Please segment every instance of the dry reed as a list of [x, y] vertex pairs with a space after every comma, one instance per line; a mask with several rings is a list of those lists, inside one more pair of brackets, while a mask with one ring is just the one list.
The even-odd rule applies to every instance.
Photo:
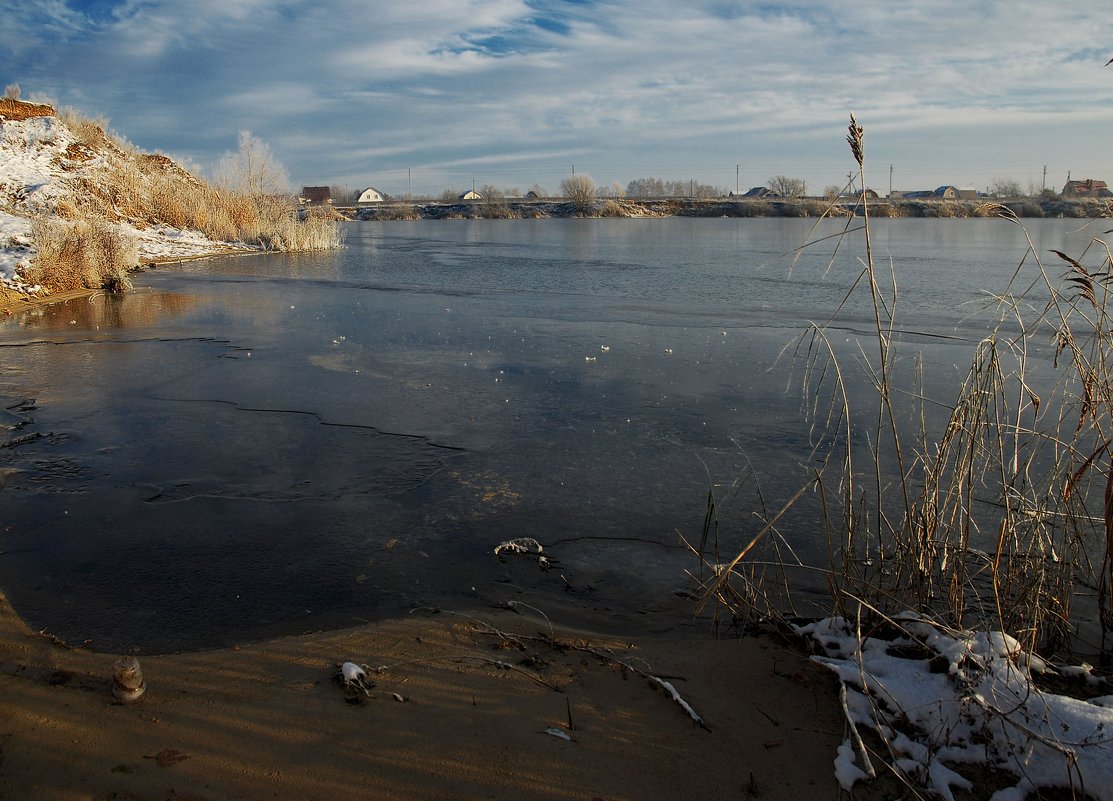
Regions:
[[138, 228], [160, 225], [196, 230], [215, 242], [239, 244], [271, 250], [312, 250], [334, 248], [341, 244], [336, 214], [301, 213], [292, 198], [252, 195], [210, 186], [163, 155], [139, 153], [134, 147], [107, 131], [105, 119], [90, 120], [68, 107], [57, 115], [77, 139], [84, 153], [96, 153], [100, 160], [71, 182], [71, 193], [56, 202], [56, 221], [38, 220], [33, 230], [40, 253], [33, 265], [33, 280], [52, 291], [107, 286], [121, 288], [128, 285], [124, 271], [139, 264], [135, 244], [114, 224], [126, 222]]
[[138, 250], [135, 240], [121, 233], [118, 228], [102, 221], [83, 219], [72, 221], [40, 217], [33, 220], [33, 236], [38, 248], [38, 253], [32, 264], [28, 278], [52, 293], [80, 289], [102, 289], [113, 291], [128, 289], [131, 285], [127, 272], [138, 264]]
[[[802, 385], [815, 430], [817, 468], [812, 483], [824, 523], [829, 555], [826, 567], [804, 567], [779, 538], [776, 516], [760, 513], [765, 525], [743, 551], [725, 565], [709, 553], [707, 541], [718, 525], [715, 498], [711, 496], [698, 553], [706, 573], [705, 592], [744, 621], [783, 615], [793, 604], [783, 576], [787, 568], [822, 572], [833, 612], [866, 607], [882, 615], [911, 608], [954, 627], [989, 627], [1009, 633], [1030, 649], [1046, 652], [1084, 645], [1109, 656], [1113, 626], [1113, 321], [1106, 310], [1113, 281], [1113, 255], [1099, 238], [1078, 258], [1058, 253], [1064, 272], [1057, 275], [1031, 243], [1013, 278], [1022, 288], [1007, 287], [997, 302], [997, 318], [974, 350], [967, 373], [951, 403], [938, 404], [921, 389], [900, 388], [895, 380], [899, 286], [893, 265], [882, 271], [873, 254], [869, 219], [873, 210], [863, 193], [859, 201], [863, 220], [848, 220], [840, 238], [859, 225], [865, 233], [865, 252], [855, 286], [868, 294], [873, 313], [872, 346], [856, 355], [877, 398], [868, 430], [863, 429], [838, 352], [826, 334], [831, 323], [814, 325], [789, 349], [800, 362]], [[864, 134], [852, 117], [848, 141], [858, 167], [857, 184], [866, 186]], [[1037, 347], [1049, 339], [1056, 344], [1054, 365], [1035, 362]], [[1021, 226], [1015, 212], [992, 204], [978, 211]], [[1017, 300], [1038, 287], [1047, 301], [1035, 312]], [[930, 423], [929, 407], [947, 409], [942, 425]], [[1085, 613], [1075, 610], [1079, 598], [1090, 607]], [[911, 409], [896, 400], [911, 394]], [[807, 494], [798, 491], [785, 509]]]

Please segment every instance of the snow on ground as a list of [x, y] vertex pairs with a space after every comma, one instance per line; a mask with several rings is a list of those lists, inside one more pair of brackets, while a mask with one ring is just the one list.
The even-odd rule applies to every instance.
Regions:
[[879, 734], [891, 751], [891, 764], [914, 784], [953, 801], [952, 788], [971, 789], [971, 783], [957, 772], [965, 764], [977, 763], [1009, 771], [1019, 777], [1016, 785], [995, 792], [991, 801], [1020, 801], [1035, 788], [1070, 787], [1100, 801], [1113, 801], [1113, 694], [1086, 701], [1039, 690], [1032, 675], [1056, 673], [1096, 685], [1105, 681], [1091, 676], [1089, 666], [1056, 669], [1036, 656], [1026, 654], [1015, 639], [999, 632], [949, 632], [915, 615], [899, 616], [885, 638], [858, 635], [852, 622], [838, 616], [796, 629], [814, 640], [823, 652], [812, 659], [837, 673], [845, 691], [844, 708], [852, 733], [839, 749], [835, 761], [837, 779], [847, 791], [874, 767], [864, 755], [858, 732], [866, 728]]
[[0, 210], [0, 284], [28, 294], [36, 294], [40, 291], [39, 287], [28, 285], [19, 277], [19, 270], [27, 267], [34, 252], [31, 231], [31, 222], [28, 218], [15, 216]]
[[164, 225], [155, 226], [144, 229], [139, 229], [125, 223], [120, 226], [136, 239], [139, 246], [140, 256], [143, 261], [194, 257], [237, 250], [252, 250], [246, 246], [216, 242], [206, 237], [198, 231], [177, 229]]
[[[63, 180], [79, 163], [100, 162], [92, 153], [70, 150], [76, 147], [76, 139], [66, 126], [53, 117], [39, 117], [21, 121], [0, 121], [0, 204], [33, 212], [49, 212], [53, 210], [53, 203], [68, 191]], [[68, 158], [67, 153], [76, 156], [77, 160]]]
[[[55, 117], [36, 117], [21, 121], [9, 121], [0, 117], [0, 288], [12, 289], [25, 294], [37, 294], [41, 289], [28, 285], [20, 276], [20, 271], [28, 267], [36, 254], [31, 232], [31, 216], [35, 214], [53, 215], [57, 203], [78, 191], [78, 180], [106, 164], [107, 156], [82, 145], [68, 128]], [[166, 226], [157, 226], [140, 229], [122, 222], [121, 227], [138, 241], [141, 261], [192, 257], [227, 252], [232, 249], [243, 249], [208, 239], [196, 231], [184, 231]]]

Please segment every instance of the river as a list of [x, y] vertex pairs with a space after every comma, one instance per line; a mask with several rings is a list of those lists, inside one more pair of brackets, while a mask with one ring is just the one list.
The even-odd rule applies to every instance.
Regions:
[[[134, 292], [47, 305], [0, 322], [0, 388], [9, 445], [0, 449], [0, 586], [31, 626], [92, 647], [152, 651], [213, 647], [269, 636], [355, 624], [426, 606], [463, 610], [521, 600], [571, 625], [679, 634], [703, 624], [692, 620], [694, 559], [678, 538], [698, 539], [710, 487], [720, 501], [719, 550], [730, 557], [805, 480], [815, 459], [796, 360], [781, 351], [812, 321], [827, 322], [861, 273], [864, 240], [860, 230], [835, 239], [845, 220], [665, 219], [372, 222], [344, 224], [345, 249], [324, 253], [239, 256], [158, 268], [138, 275]], [[902, 369], [908, 381], [916, 353], [923, 353], [927, 385], [943, 399], [952, 393], [992, 315], [987, 295], [1010, 286], [1042, 303], [1024, 229], [1005, 220], [874, 220], [876, 259], [898, 271]], [[1055, 276], [1063, 272], [1051, 248], [1078, 254], [1098, 232], [1077, 220], [1032, 220], [1026, 230]], [[871, 348], [873, 309], [859, 286], [843, 304], [830, 335], [848, 355]], [[781, 525], [783, 541], [808, 563], [826, 558], [813, 508]], [[496, 557], [497, 544], [527, 536], [544, 545], [548, 570], [530, 556]], [[856, 380], [851, 397], [867, 409], [869, 385]]]

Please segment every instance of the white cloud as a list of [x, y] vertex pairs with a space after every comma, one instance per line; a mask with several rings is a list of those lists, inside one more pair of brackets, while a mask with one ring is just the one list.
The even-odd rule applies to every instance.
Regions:
[[[0, 11], [0, 42], [12, 55], [14, 76], [30, 92], [40, 87], [67, 102], [80, 98], [135, 140], [212, 162], [243, 127], [270, 141], [297, 181], [326, 182], [339, 175], [364, 174], [367, 180], [417, 164], [490, 170], [520, 185], [574, 157], [600, 175], [631, 169], [622, 179], [648, 174], [697, 179], [743, 160], [782, 174], [809, 170], [809, 183], [829, 183], [847, 169], [842, 136], [850, 109], [859, 113], [875, 150], [920, 166], [925, 184], [949, 182], [952, 163], [983, 164], [985, 170], [1006, 176], [1027, 150], [1035, 162], [1104, 164], [1113, 72], [1101, 66], [1111, 55], [1103, 2], [1084, 0], [1065, 6], [1032, 0], [1012, 2], [850, 3], [806, 0], [783, 5], [659, 0], [610, 0], [571, 4], [553, 0], [432, 0], [421, 5], [360, 0], [322, 0], [312, 3], [265, 0], [143, 0], [78, 14], [59, 0], [17, 3]], [[138, 74], [153, 91], [142, 97], [130, 93]], [[1054, 141], [1063, 142], [1062, 152], [1047, 152]], [[34, 42], [33, 52], [11, 42]]]

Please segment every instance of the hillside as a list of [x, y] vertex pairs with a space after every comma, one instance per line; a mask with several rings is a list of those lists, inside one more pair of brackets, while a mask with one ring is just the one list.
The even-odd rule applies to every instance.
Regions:
[[293, 202], [284, 198], [251, 196], [210, 186], [164, 155], [143, 153], [105, 132], [103, 125], [68, 112], [58, 115], [51, 106], [6, 99], [0, 100], [0, 290], [34, 296], [75, 289], [118, 288], [126, 286], [129, 269], [156, 260], [260, 249], [285, 250], [320, 249], [339, 245], [335, 222], [318, 218], [300, 222]]

